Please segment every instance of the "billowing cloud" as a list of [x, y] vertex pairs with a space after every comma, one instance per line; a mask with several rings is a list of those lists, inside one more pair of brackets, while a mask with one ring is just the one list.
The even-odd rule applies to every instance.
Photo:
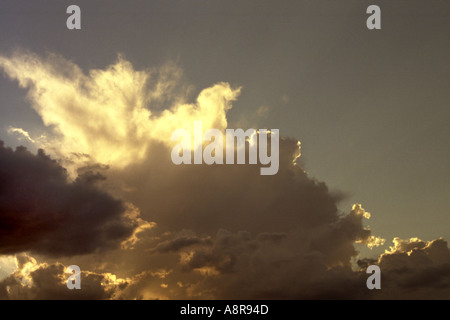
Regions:
[[[184, 92], [175, 90], [181, 71], [172, 65], [158, 70], [137, 71], [122, 57], [104, 70], [91, 70], [87, 75], [76, 65], [59, 57], [44, 59], [31, 54], [18, 53], [10, 57], [0, 57], [0, 67], [28, 91], [30, 102], [53, 134], [49, 144], [51, 153], [63, 158], [60, 166], [41, 151], [35, 156], [22, 149], [14, 151], [1, 147], [6, 162], [1, 168], [15, 168], [13, 173], [4, 169], [0, 190], [4, 200], [1, 218], [12, 227], [2, 234], [1, 253], [33, 251], [49, 261], [54, 253], [76, 256], [86, 273], [101, 284], [106, 274], [115, 274], [128, 284], [109, 292], [100, 287], [92, 297], [129, 299], [182, 298], [271, 299], [362, 298], [381, 297], [390, 289], [415, 288], [420, 296], [421, 284], [410, 279], [421, 279], [420, 272], [438, 270], [440, 275], [428, 289], [439, 295], [446, 287], [439, 288], [438, 283], [447, 276], [447, 259], [437, 261], [433, 253], [449, 254], [443, 239], [425, 244], [419, 241], [397, 242], [393, 250], [376, 259], [360, 259], [358, 271], [351, 262], [359, 256], [354, 243], [361, 243], [371, 247], [382, 245], [385, 241], [375, 235], [363, 224], [371, 215], [358, 203], [347, 213], [337, 209], [342, 194], [330, 192], [326, 184], [310, 177], [300, 165], [300, 142], [292, 138], [280, 137], [279, 172], [272, 176], [261, 176], [256, 165], [174, 165], [171, 160], [171, 133], [178, 128], [192, 129], [194, 120], [202, 120], [204, 129], [216, 128], [222, 131], [228, 126], [226, 114], [241, 90], [226, 83], [219, 83], [200, 91], [194, 102], [188, 102]], [[41, 275], [55, 280], [69, 262], [66, 256], [30, 272], [31, 288], [36, 288]], [[364, 269], [369, 264], [379, 264], [382, 269], [383, 284], [380, 292], [368, 291]], [[2, 281], [7, 297], [30, 296], [30, 290], [18, 291], [16, 282], [23, 267], [19, 266], [13, 275]], [[394, 278], [398, 266], [413, 272], [414, 278]], [[412, 257], [426, 254], [419, 261], [425, 269], [412, 269]], [[26, 129], [16, 130], [30, 141], [39, 141], [26, 134]], [[72, 167], [72, 182], [61, 165]], [[64, 244], [76, 242], [70, 250]], [[41, 294], [35, 290], [31, 296], [36, 297]]]
[[114, 275], [107, 273], [82, 272], [81, 277], [82, 290], [68, 290], [66, 283], [70, 274], [65, 273], [67, 267], [59, 263], [39, 263], [32, 257], [23, 254], [16, 257], [17, 265], [16, 271], [8, 277], [0, 281], [0, 299], [41, 299], [62, 300], [66, 299], [89, 300], [109, 299], [114, 298], [115, 294], [126, 287], [132, 280], [118, 278]]
[[74, 182], [68, 182], [66, 170], [48, 156], [41, 149], [35, 156], [21, 146], [15, 150], [6, 148], [0, 143], [0, 253], [7, 254], [29, 251], [51, 255], [71, 255], [94, 252], [102, 249], [113, 248], [134, 235], [135, 229], [143, 225], [136, 213], [130, 213], [126, 204], [89, 183], [89, 179], [78, 179]]
[[[120, 55], [116, 63], [103, 70], [92, 70], [86, 76], [77, 65], [58, 56], [53, 55], [44, 60], [32, 54], [18, 54], [9, 57], [0, 56], [0, 65], [11, 78], [17, 80], [20, 86], [29, 89], [28, 98], [46, 126], [53, 126], [55, 133], [59, 135], [59, 147], [55, 149], [65, 155], [76, 153], [88, 154], [94, 162], [110, 164], [116, 167], [122, 167], [144, 159], [148, 150], [150, 140], [168, 142], [171, 134], [177, 128], [191, 128], [194, 120], [202, 120], [204, 130], [211, 128], [224, 129], [227, 124], [225, 113], [231, 107], [230, 103], [239, 95], [239, 88], [233, 89], [226, 83], [219, 83], [200, 92], [195, 102], [190, 104], [181, 102], [182, 96], [172, 99], [174, 104], [170, 109], [160, 110], [166, 96], [173, 90], [174, 82], [179, 77], [180, 69], [170, 65], [157, 70], [136, 71], [131, 64]], [[15, 132], [23, 133], [22, 128], [14, 128]], [[25, 134], [26, 139], [34, 140]]]
[[450, 299], [450, 252], [447, 242], [443, 239], [439, 239], [431, 241], [424, 241], [417, 238], [412, 238], [405, 240], [395, 238], [393, 241], [394, 245], [378, 258], [378, 264], [382, 272], [382, 290], [376, 293], [376, 297], [384, 299]]

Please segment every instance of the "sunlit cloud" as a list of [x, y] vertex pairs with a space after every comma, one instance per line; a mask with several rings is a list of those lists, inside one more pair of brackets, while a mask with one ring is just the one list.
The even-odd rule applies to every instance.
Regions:
[[[61, 155], [67, 156], [73, 153], [86, 153], [95, 161], [121, 168], [145, 158], [151, 141], [170, 143], [171, 133], [178, 128], [192, 128], [192, 123], [196, 120], [202, 121], [204, 130], [212, 128], [223, 130], [227, 127], [226, 113], [231, 107], [231, 102], [239, 96], [240, 88], [232, 89], [228, 83], [219, 83], [200, 92], [194, 103], [183, 103], [183, 97], [172, 97], [173, 105], [161, 112], [152, 112], [161, 108], [159, 104], [178, 80], [181, 71], [173, 65], [163, 67], [155, 73], [150, 70], [138, 71], [124, 57], [119, 56], [116, 62], [103, 70], [91, 70], [86, 74], [74, 63], [54, 55], [44, 59], [33, 54], [17, 53], [10, 57], [0, 56], [0, 65], [9, 77], [18, 81], [20, 86], [29, 89], [28, 98], [46, 126], [50, 126], [60, 138], [59, 142]], [[36, 142], [25, 130], [11, 127], [10, 131], [20, 134], [30, 141]]]
[[[214, 128], [225, 133], [228, 126], [227, 113], [242, 90], [221, 82], [200, 90], [196, 98], [190, 100], [183, 89], [192, 88], [181, 83], [182, 73], [180, 68], [170, 63], [155, 69], [137, 70], [122, 56], [104, 70], [96, 69], [85, 72], [72, 62], [55, 55], [44, 58], [28, 53], [18, 52], [9, 57], [0, 56], [0, 67], [23, 88], [27, 88], [29, 102], [48, 128], [48, 135], [33, 137], [25, 128], [9, 127], [9, 133], [48, 151], [52, 157], [39, 150], [37, 156], [20, 147], [15, 152], [1, 145], [2, 159], [11, 169], [0, 172], [21, 190], [26, 186], [34, 193], [44, 190], [43, 196], [30, 199], [14, 189], [4, 191], [24, 196], [1, 204], [0, 218], [14, 226], [10, 243], [0, 242], [0, 248], [9, 255], [8, 273], [0, 283], [0, 296], [6, 298], [21, 298], [168, 299], [190, 298], [257, 299], [370, 298], [379, 294], [366, 291], [364, 266], [377, 263], [392, 279], [391, 286], [401, 293], [404, 286], [419, 286], [406, 276], [397, 281], [393, 275], [406, 267], [423, 280], [422, 271], [437, 270], [434, 282], [447, 281], [449, 255], [446, 242], [441, 239], [432, 241], [394, 239], [392, 247], [379, 257], [357, 261], [362, 270], [354, 270], [352, 263], [359, 255], [354, 243], [360, 243], [372, 248], [384, 245], [385, 241], [364, 224], [372, 215], [358, 202], [347, 213], [337, 209], [343, 195], [330, 191], [325, 183], [310, 177], [300, 164], [301, 144], [297, 139], [280, 137], [280, 162], [278, 175], [263, 177], [251, 166], [175, 166], [170, 161], [171, 137], [175, 129], [184, 128], [193, 136], [194, 121], [202, 121], [202, 130]], [[84, 288], [79, 296], [70, 295], [64, 285], [64, 268], [73, 256], [83, 262]], [[264, 106], [255, 111], [255, 118], [265, 118], [272, 109]], [[20, 204], [30, 205], [19, 215], [12, 217], [9, 212]], [[25, 229], [36, 239], [13, 238]], [[45, 229], [26, 224], [38, 216]], [[413, 269], [414, 262], [420, 260], [425, 269]], [[56, 225], [54, 217], [72, 222]], [[291, 99], [284, 94], [280, 101], [287, 104]], [[441, 298], [445, 292], [439, 289], [435, 294]], [[78, 224], [76, 217], [85, 219]]]

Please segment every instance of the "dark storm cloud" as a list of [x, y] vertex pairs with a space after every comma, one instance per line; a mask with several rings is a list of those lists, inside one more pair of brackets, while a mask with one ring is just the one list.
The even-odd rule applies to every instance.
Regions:
[[296, 139], [282, 138], [280, 142], [280, 169], [276, 176], [259, 176], [259, 167], [247, 165], [231, 166], [221, 165], [174, 166], [170, 161], [170, 149], [163, 145], [153, 145], [145, 163], [118, 171], [113, 169], [107, 173], [108, 179], [122, 185], [135, 187], [132, 192], [124, 192], [123, 196], [140, 207], [144, 218], [158, 223], [157, 229], [161, 236], [149, 241], [151, 249], [148, 256], [122, 256], [120, 260], [127, 259], [141, 272], [163, 260], [173, 270], [166, 278], [169, 288], [176, 287], [174, 297], [180, 298], [263, 299], [363, 298], [371, 295], [366, 286], [364, 273], [352, 271], [350, 260], [358, 255], [354, 242], [370, 243], [372, 233], [363, 226], [363, 220], [370, 215], [358, 204], [348, 213], [341, 212], [336, 208], [341, 197], [330, 192], [325, 184], [310, 178], [296, 160], [300, 152]]
[[287, 231], [298, 235], [298, 241], [306, 243], [311, 247], [333, 257], [332, 252], [338, 251], [345, 259], [336, 258], [334, 262], [344, 264], [347, 258], [355, 254], [353, 241], [367, 241], [371, 233], [363, 227], [362, 222], [365, 212], [359, 205], [346, 216], [336, 208], [341, 197], [329, 191], [325, 183], [310, 178], [299, 164], [294, 162], [299, 153], [299, 147], [295, 139], [282, 138], [280, 142], [280, 168], [278, 174], [273, 176], [259, 176], [259, 167], [250, 165], [216, 165], [174, 166], [170, 160], [170, 149], [162, 145], [153, 145], [145, 163], [119, 171], [112, 169], [108, 174], [108, 180], [127, 187], [133, 185], [133, 192], [124, 191], [122, 195], [139, 207], [147, 220], [156, 221], [161, 231], [179, 232], [184, 229], [190, 230], [196, 234], [215, 235], [220, 228], [231, 232], [246, 231], [259, 236], [261, 240], [275, 238], [281, 242]]
[[185, 229], [200, 233], [214, 234], [221, 228], [233, 231], [243, 230], [255, 233], [268, 232], [282, 232], [292, 229], [310, 230], [339, 220], [337, 204], [341, 197], [330, 192], [325, 184], [310, 178], [298, 164], [294, 165], [293, 161], [300, 151], [296, 140], [283, 137], [280, 141], [280, 168], [278, 174], [271, 176], [261, 176], [257, 165], [186, 165], [176, 166], [171, 162], [170, 155], [171, 149], [162, 144], [152, 144], [147, 160], [143, 163], [128, 167], [124, 170], [111, 169], [107, 177], [118, 184], [133, 187], [133, 192], [122, 194], [139, 207], [146, 218], [157, 222], [160, 228], [176, 232]]
[[[358, 241], [367, 244], [372, 240], [370, 231], [363, 226], [363, 219], [371, 216], [359, 205], [355, 205], [347, 215], [335, 209], [339, 198], [330, 193], [325, 185], [310, 178], [299, 165], [292, 162], [298, 152], [295, 140], [283, 139], [280, 150], [280, 177], [265, 185], [263, 196], [254, 196], [250, 180], [259, 178], [258, 172], [249, 166], [239, 166], [231, 171], [225, 166], [203, 166], [174, 168], [163, 161], [165, 152], [149, 154], [149, 160], [157, 158], [161, 161], [143, 163], [141, 168], [135, 166], [120, 172], [102, 171], [114, 183], [137, 186], [144, 182], [148, 186], [157, 182], [164, 192], [156, 197], [144, 187], [132, 189], [132, 195], [142, 195], [140, 206], [144, 208], [143, 214], [162, 223], [154, 237], [146, 238], [135, 250], [104, 253], [104, 261], [111, 272], [123, 272], [132, 265], [133, 271], [120, 281], [91, 267], [96, 266], [89, 259], [81, 260], [91, 272], [85, 272], [83, 288], [76, 299], [154, 299], [159, 298], [198, 299], [366, 299], [449, 298], [450, 278], [450, 253], [446, 243], [443, 239], [427, 242], [415, 238], [408, 240], [394, 239], [394, 247], [378, 259], [361, 259], [358, 264], [362, 270], [355, 271], [349, 262], [358, 255], [353, 243]], [[75, 295], [65, 287], [62, 263], [35, 264], [29, 256], [19, 255], [17, 259], [19, 268], [14, 274], [0, 282], [0, 295], [5, 298], [73, 299]], [[177, 195], [201, 198], [210, 206], [210, 214], [216, 216], [220, 223], [208, 223], [202, 220], [204, 203], [200, 201], [189, 203], [189, 216], [186, 224], [191, 228], [178, 231], [179, 223], [163, 216], [161, 210], [167, 214], [177, 214], [177, 211], [167, 211]], [[367, 275], [364, 270], [371, 264], [377, 264], [381, 267], [382, 290], [369, 290], [366, 286]], [[54, 170], [62, 169], [41, 152], [36, 157], [23, 149], [16, 151], [2, 148], [2, 153], [17, 154], [41, 161]], [[230, 213], [226, 205], [214, 206], [215, 201], [219, 201], [226, 190], [232, 208], [246, 207], [241, 213], [248, 222], [233, 221], [237, 216]], [[89, 167], [78, 172], [94, 179], [79, 179], [76, 183], [97, 182], [97, 167]], [[283, 221], [283, 208], [294, 208], [287, 221]], [[30, 270], [26, 279], [30, 285], [22, 286], [23, 270]], [[182, 194], [174, 193], [181, 184], [187, 187]], [[270, 211], [264, 208], [273, 201], [278, 204], [279, 210], [274, 205]], [[225, 178], [225, 184], [236, 188], [224, 189], [220, 183]], [[196, 192], [211, 189], [207, 197]], [[319, 214], [321, 219], [310, 217], [312, 211]], [[271, 222], [281, 218], [274, 229]], [[139, 179], [129, 173], [141, 173]], [[53, 177], [66, 177], [62, 172]], [[241, 188], [239, 184], [245, 184], [248, 188]], [[264, 223], [255, 226], [262, 218]], [[304, 199], [309, 199], [308, 204], [303, 204]], [[226, 225], [230, 230], [217, 226]], [[167, 268], [157, 271], [162, 265]], [[114, 270], [116, 264], [122, 267]]]
[[0, 141], [0, 254], [10, 254], [26, 251], [51, 255], [59, 255], [63, 256], [88, 253], [101, 249], [115, 247], [132, 234], [136, 226], [132, 220], [124, 217], [125, 205], [120, 201], [94, 187], [89, 182], [98, 178], [88, 174], [83, 175], [73, 183], [69, 183], [66, 170], [40, 150], [37, 155], [33, 155], [23, 147], [18, 147], [15, 151], [4, 147]]
[[267, 235], [254, 237], [248, 232], [231, 233], [222, 229], [218, 233], [212, 246], [193, 250], [184, 262], [184, 270], [192, 270], [206, 275], [204, 279], [196, 284], [196, 289], [204, 299], [208, 297], [223, 299], [306, 299], [323, 298], [327, 299], [368, 297], [369, 293], [365, 288], [365, 278], [359, 272], [354, 272], [347, 266], [327, 267], [326, 255], [318, 251], [313, 250], [289, 237], [280, 242], [278, 234], [269, 241]]

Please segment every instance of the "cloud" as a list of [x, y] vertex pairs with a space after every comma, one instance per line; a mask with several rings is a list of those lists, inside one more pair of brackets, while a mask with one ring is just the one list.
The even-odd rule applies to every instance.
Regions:
[[[28, 91], [30, 103], [53, 133], [52, 154], [61, 158], [61, 166], [41, 151], [36, 156], [21, 148], [15, 151], [1, 147], [0, 218], [8, 228], [0, 234], [0, 253], [31, 251], [47, 261], [28, 272], [31, 285], [22, 290], [19, 277], [26, 263], [1, 283], [7, 296], [48, 297], [59, 289], [51, 287], [41, 292], [37, 289], [44, 277], [57, 283], [62, 269], [74, 255], [93, 280], [91, 297], [132, 299], [197, 298], [218, 299], [357, 299], [377, 297], [401, 297], [412, 289], [417, 297], [425, 295], [440, 297], [447, 288], [447, 245], [442, 241], [396, 240], [394, 247], [377, 259], [360, 259], [359, 271], [351, 263], [358, 255], [355, 242], [371, 247], [381, 245], [385, 242], [363, 224], [371, 215], [358, 203], [347, 212], [337, 209], [343, 195], [330, 191], [325, 183], [310, 177], [301, 166], [299, 140], [280, 137], [279, 172], [272, 176], [261, 176], [257, 165], [174, 165], [170, 158], [172, 132], [179, 127], [192, 130], [194, 121], [202, 120], [204, 129], [217, 128], [223, 132], [228, 126], [226, 115], [241, 90], [222, 82], [201, 90], [193, 102], [188, 102], [183, 89], [178, 90], [182, 72], [174, 65], [152, 70], [137, 71], [123, 56], [104, 70], [92, 70], [85, 74], [73, 63], [55, 55], [44, 59], [31, 54], [17, 53], [11, 57], [0, 56], [0, 67]], [[378, 262], [382, 271], [382, 291], [367, 290], [365, 267]], [[105, 281], [105, 274], [115, 274], [128, 284], [110, 291], [99, 285]], [[433, 276], [427, 280], [425, 272], [433, 272]], [[58, 262], [50, 259], [59, 254]], [[63, 165], [71, 172], [70, 178]]]
[[0, 300], [7, 300], [75, 300], [96, 300], [119, 299], [169, 299], [168, 294], [171, 290], [165, 282], [171, 271], [162, 269], [153, 271], [147, 270], [129, 277], [121, 277], [109, 272], [89, 271], [84, 264], [80, 264], [81, 272], [80, 278], [81, 284], [81, 289], [68, 290], [67, 283], [70, 274], [66, 273], [67, 265], [60, 262], [41, 262], [27, 254], [17, 254], [15, 258], [16, 270], [0, 281]]
[[16, 271], [7, 278], [0, 281], [0, 299], [9, 299], [13, 300], [17, 299], [62, 300], [68, 299], [87, 300], [112, 299], [119, 291], [124, 289], [132, 280], [118, 278], [114, 275], [107, 273], [81, 272], [81, 290], [68, 290], [66, 283], [70, 274], [65, 273], [66, 267], [60, 263], [37, 263], [35, 259], [27, 255], [18, 255], [16, 259], [18, 267]]
[[[167, 98], [173, 90], [181, 72], [176, 66], [169, 64], [157, 70], [136, 71], [130, 63], [120, 55], [117, 61], [104, 70], [92, 70], [86, 76], [77, 65], [56, 55], [50, 55], [46, 60], [29, 53], [17, 53], [10, 57], [0, 56], [0, 66], [10, 78], [18, 81], [20, 86], [29, 89], [28, 97], [33, 107], [41, 117], [46, 126], [51, 126], [59, 137], [56, 151], [65, 156], [74, 153], [88, 153], [94, 163], [110, 164], [121, 168], [144, 159], [148, 150], [150, 140], [162, 142], [170, 141], [170, 135], [177, 128], [191, 128], [194, 120], [202, 120], [204, 130], [211, 128], [224, 129], [227, 124], [225, 113], [231, 107], [230, 103], [239, 95], [240, 89], [233, 89], [226, 83], [220, 83], [201, 91], [194, 103], [183, 103], [182, 95], [172, 99]], [[174, 104], [161, 112], [162, 102], [168, 100]], [[16, 132], [23, 134], [23, 130], [16, 128]], [[25, 135], [28, 140], [33, 141], [31, 137]]]
[[10, 275], [17, 267], [15, 261], [15, 257], [13, 256], [0, 256], [0, 280]]
[[394, 238], [392, 247], [379, 257], [378, 262], [382, 273], [382, 288], [375, 297], [385, 299], [450, 299], [450, 252], [447, 242], [443, 239], [438, 239], [430, 241], [424, 241], [417, 238], [412, 238], [405, 240], [398, 238]]
[[115, 247], [134, 234], [135, 229], [143, 225], [136, 214], [130, 215], [127, 204], [114, 198], [107, 193], [98, 189], [85, 178], [69, 183], [66, 170], [48, 156], [41, 149], [35, 156], [22, 147], [18, 147], [15, 151], [4, 147], [0, 141], [0, 223], [1, 227], [0, 236], [0, 254], [10, 254], [27, 251], [58, 256], [82, 254]]
[[[166, 281], [171, 288], [177, 280], [184, 285], [177, 291], [184, 291], [184, 298], [217, 299], [272, 299], [359, 298], [368, 297], [370, 293], [365, 287], [365, 278], [361, 273], [355, 272], [348, 266], [327, 267], [325, 255], [295, 241], [295, 235], [276, 233], [266, 233], [253, 236], [250, 232], [242, 231], [234, 233], [221, 229], [216, 235], [211, 243], [189, 248], [180, 253], [180, 270], [175, 269]], [[199, 276], [191, 282], [187, 276], [180, 280], [174, 277], [181, 277], [183, 273], [193, 273]]]
[[196, 235], [191, 232], [183, 232], [178, 236], [172, 239], [164, 241], [159, 242], [156, 247], [149, 250], [151, 252], [165, 253], [174, 252], [178, 252], [183, 249], [197, 245], [203, 245], [212, 243], [210, 237], [200, 237]]

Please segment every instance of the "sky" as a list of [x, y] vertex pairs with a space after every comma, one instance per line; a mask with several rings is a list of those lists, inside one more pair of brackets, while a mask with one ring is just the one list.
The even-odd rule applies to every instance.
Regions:
[[[0, 7], [0, 138], [4, 143], [0, 148], [0, 299], [66, 298], [107, 299], [315, 299], [328, 298], [365, 299], [450, 298], [449, 208], [450, 179], [448, 146], [450, 110], [450, 4], [446, 1], [261, 1], [75, 1], [81, 9], [81, 30], [66, 29], [68, 1], [2, 1]], [[171, 135], [176, 128], [190, 128], [200, 119], [205, 128], [280, 129], [280, 169], [275, 176], [259, 176], [259, 168], [250, 165], [176, 166], [170, 161]], [[64, 268], [72, 264], [80, 265], [83, 274], [82, 289], [76, 292], [66, 289]], [[365, 267], [378, 263], [383, 279], [382, 290], [367, 290]], [[367, 30], [367, 7], [375, 3], [381, 7], [381, 30]]]

